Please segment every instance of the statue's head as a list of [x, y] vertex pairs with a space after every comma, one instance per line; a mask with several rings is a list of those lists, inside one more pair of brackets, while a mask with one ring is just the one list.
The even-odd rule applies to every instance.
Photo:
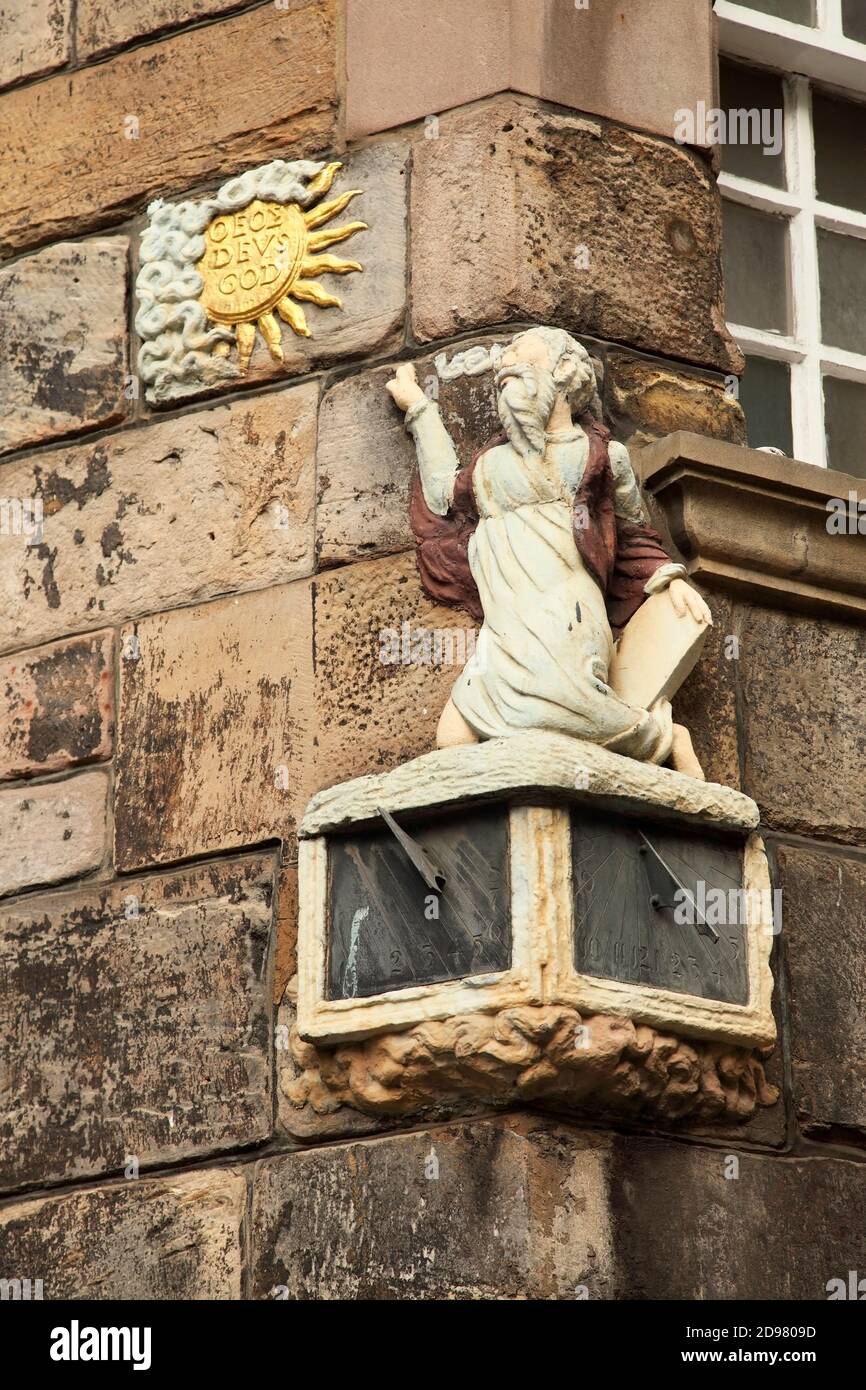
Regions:
[[564, 330], [538, 326], [518, 334], [502, 354], [496, 378], [500, 419], [512, 445], [521, 455], [540, 454], [544, 451], [545, 433], [557, 398], [562, 397], [574, 413], [581, 413], [589, 405], [596, 387], [592, 364], [586, 349]]

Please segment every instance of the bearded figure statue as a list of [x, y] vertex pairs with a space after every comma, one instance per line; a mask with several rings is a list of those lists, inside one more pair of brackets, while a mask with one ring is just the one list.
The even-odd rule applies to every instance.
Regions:
[[[487, 443], [470, 463], [461, 466], [436, 404], [420, 389], [412, 364], [401, 364], [387, 387], [416, 445], [418, 468], [410, 508], [422, 583], [432, 598], [461, 606], [483, 623], [476, 648], [457, 679], [438, 724], [437, 745], [449, 747], [536, 729], [561, 732], [644, 762], [671, 762], [678, 771], [704, 778], [687, 729], [672, 722], [670, 696], [691, 668], [712, 618], [707, 606], [663, 548], [661, 538], [649, 525], [628, 453], [587, 411], [596, 387], [587, 350], [564, 330], [537, 326], [520, 334], [487, 365], [496, 370], [499, 415], [505, 433]], [[652, 596], [659, 641], [644, 614], [641, 648], [663, 672], [657, 686], [665, 692], [642, 708], [622, 696], [610, 679], [617, 648], [642, 605]], [[670, 643], [671, 619], [678, 621], [684, 641]]]

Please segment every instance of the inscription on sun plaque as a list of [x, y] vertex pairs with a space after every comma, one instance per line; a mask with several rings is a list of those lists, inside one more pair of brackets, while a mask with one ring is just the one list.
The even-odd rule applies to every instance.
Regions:
[[265, 309], [274, 307], [297, 276], [304, 253], [305, 227], [302, 215], [297, 207], [257, 200], [242, 212], [220, 216], [210, 223], [205, 234], [207, 250], [198, 268], [205, 278], [202, 302], [210, 317], [218, 321], [234, 323], [250, 318], [257, 319]]

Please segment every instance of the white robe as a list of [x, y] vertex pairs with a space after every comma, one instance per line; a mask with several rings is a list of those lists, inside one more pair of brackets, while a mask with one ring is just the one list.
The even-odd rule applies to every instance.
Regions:
[[[485, 617], [475, 650], [452, 689], [452, 702], [479, 738], [505, 736], [532, 728], [559, 731], [645, 761], [662, 762], [669, 756], [672, 736], [670, 702], [659, 701], [647, 712], [622, 701], [607, 682], [614, 644], [601, 589], [580, 558], [573, 534], [573, 501], [588, 459], [588, 437], [576, 427], [548, 435], [544, 458], [524, 458], [508, 443], [483, 453], [474, 468], [473, 485], [479, 520], [467, 552], [471, 569]], [[436, 406], [425, 400], [407, 412], [407, 424], [415, 440], [425, 501], [438, 516], [448, 513], [459, 463]], [[616, 485], [615, 509], [624, 519], [645, 523], [638, 489], [624, 447], [610, 445]], [[672, 564], [657, 571], [646, 587], [647, 594], [662, 589], [685, 568]]]

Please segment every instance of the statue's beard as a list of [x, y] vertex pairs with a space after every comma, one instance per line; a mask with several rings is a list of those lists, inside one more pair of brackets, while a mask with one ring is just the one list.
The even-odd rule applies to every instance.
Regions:
[[528, 364], [517, 364], [501, 369], [496, 376], [499, 416], [511, 445], [523, 457], [543, 454], [545, 446], [545, 432], [552, 413], [558, 389], [551, 372]]

